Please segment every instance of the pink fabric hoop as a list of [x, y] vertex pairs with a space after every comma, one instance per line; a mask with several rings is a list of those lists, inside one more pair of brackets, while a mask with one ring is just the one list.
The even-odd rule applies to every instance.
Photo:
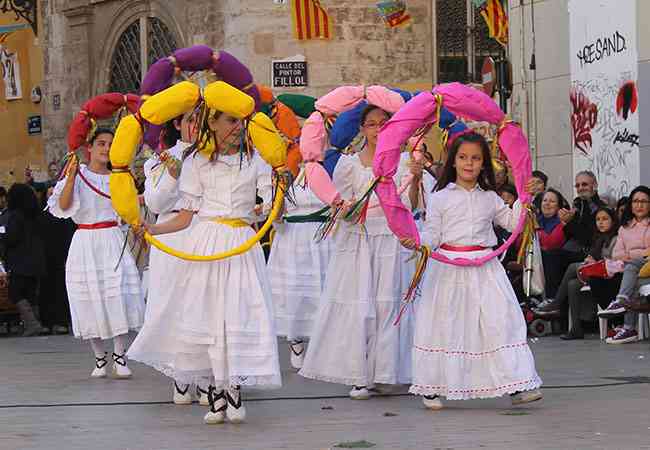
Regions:
[[325, 117], [339, 114], [353, 108], [363, 100], [388, 112], [393, 113], [399, 110], [404, 104], [404, 100], [400, 94], [382, 86], [341, 86], [320, 98], [315, 103], [316, 111], [310, 115], [303, 126], [300, 141], [300, 149], [305, 165], [305, 174], [308, 186], [320, 200], [327, 204], [334, 205], [341, 201], [341, 197], [328, 174], [319, 162], [323, 160], [325, 152], [327, 148], [328, 138], [325, 126]]
[[[530, 196], [524, 189], [526, 181], [530, 178], [532, 169], [528, 143], [520, 127], [511, 122], [506, 121], [505, 115], [489, 96], [473, 88], [457, 83], [437, 85], [432, 92], [423, 92], [411, 100], [390, 119], [380, 130], [377, 148], [373, 163], [373, 173], [382, 180], [377, 186], [375, 191], [386, 216], [390, 228], [399, 239], [413, 239], [419, 247], [421, 241], [412, 214], [402, 203], [393, 179], [399, 163], [401, 145], [421, 127], [437, 121], [438, 101], [437, 96], [448, 110], [459, 117], [477, 121], [486, 121], [499, 126], [498, 143], [511, 164], [517, 190], [522, 203], [530, 203]], [[517, 226], [509, 239], [495, 251], [476, 259], [459, 258], [451, 259], [437, 252], [431, 252], [431, 258], [446, 263], [461, 266], [479, 266], [505, 252], [523, 230], [527, 216], [527, 210], [523, 208]]]

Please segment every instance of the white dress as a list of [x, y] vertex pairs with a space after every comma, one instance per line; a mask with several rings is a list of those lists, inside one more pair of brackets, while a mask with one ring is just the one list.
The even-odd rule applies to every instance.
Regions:
[[[413, 382], [409, 392], [421, 395], [439, 395], [453, 400], [497, 397], [506, 394], [538, 388], [541, 384], [527, 340], [527, 330], [523, 315], [512, 287], [497, 257], [478, 267], [462, 267], [431, 261], [423, 282], [422, 295], [418, 302], [413, 353]], [[493, 223], [511, 231], [516, 227], [521, 207], [518, 201], [512, 210], [492, 191], [484, 191], [478, 186], [470, 192], [452, 183], [429, 197], [423, 242], [435, 249], [440, 245], [493, 247], [498, 242], [493, 230]], [[488, 249], [474, 252], [439, 251], [450, 258], [477, 258], [492, 251]]]
[[[129, 358], [146, 364], [168, 376], [175, 379], [175, 361], [178, 353], [183, 350], [183, 345], [177, 338], [176, 333], [180, 320], [183, 304], [176, 298], [174, 289], [180, 276], [186, 268], [186, 262], [163, 252], [152, 246], [149, 258], [149, 287], [144, 324], [128, 351]], [[145, 179], [145, 202], [150, 211], [158, 215], [157, 223], [165, 222], [174, 217], [181, 207], [179, 184], [160, 163], [159, 156], [155, 155], [144, 164]], [[179, 232], [158, 236], [158, 240], [175, 249], [183, 250], [183, 239], [189, 230], [183, 230]], [[168, 150], [169, 154], [178, 160], [182, 160], [184, 150], [189, 146], [179, 140], [176, 145]]]
[[[358, 225], [351, 225], [341, 221], [335, 235], [323, 293], [310, 344], [300, 374], [305, 377], [330, 382], [349, 385], [366, 386], [374, 383], [391, 384], [409, 383], [410, 379], [410, 321], [405, 320], [395, 327], [394, 322], [400, 309], [402, 296], [401, 283], [403, 267], [401, 245], [388, 226], [381, 207], [369, 209], [365, 229]], [[372, 168], [363, 166], [358, 155], [344, 156], [340, 158], [332, 178], [344, 199], [360, 198], [373, 178]], [[407, 171], [404, 158], [395, 178], [398, 185]], [[373, 193], [372, 202], [378, 201]], [[406, 192], [403, 196], [408, 203]]]
[[[142, 326], [145, 309], [139, 274], [133, 258], [129, 250], [125, 249], [121, 262], [117, 265], [123, 248], [125, 237], [118, 226], [108, 228], [96, 229], [78, 229], [73, 236], [66, 263], [66, 280], [73, 330], [75, 337], [86, 339], [97, 338], [106, 339], [125, 334], [130, 330], [137, 330]], [[48, 201], [48, 208], [55, 217], [70, 218], [77, 224], [94, 224], [104, 222], [118, 222], [118, 217], [112, 207], [111, 201], [95, 192], [77, 175], [74, 186], [73, 201], [71, 207], [64, 211], [59, 207], [59, 200], [67, 179], [60, 180], [55, 187], [52, 195]], [[96, 188], [104, 193], [109, 194], [109, 175], [100, 175], [89, 170], [84, 164], [79, 167], [81, 174]]]
[[[316, 243], [314, 237], [321, 222], [290, 223], [286, 222], [274, 225], [276, 231], [267, 265], [272, 292], [277, 336], [283, 336], [290, 340], [310, 337], [315, 317], [324, 285], [324, 281], [330, 254], [330, 239]], [[287, 211], [286, 217], [307, 215], [320, 210], [326, 206], [306, 187], [295, 186], [293, 190], [296, 204], [285, 203]]]
[[[262, 248], [256, 244], [252, 249], [238, 256], [214, 262], [186, 262], [183, 271], [176, 278], [175, 298], [182, 306], [177, 336], [184, 346], [175, 361], [175, 380], [185, 383], [200, 383], [207, 378], [216, 386], [240, 385], [261, 388], [278, 388], [281, 384], [281, 379], [273, 317], [271, 293]], [[266, 204], [270, 204], [272, 191], [270, 167], [255, 153], [250, 160], [241, 160], [239, 155], [219, 156], [216, 161], [209, 161], [203, 154], [192, 155], [185, 160], [180, 177], [181, 208], [197, 212], [197, 219], [185, 236], [183, 247], [189, 253], [207, 255], [223, 252], [239, 246], [255, 234], [252, 226], [238, 227], [217, 223], [215, 219], [242, 219], [249, 223], [255, 222], [254, 210], [257, 192]]]

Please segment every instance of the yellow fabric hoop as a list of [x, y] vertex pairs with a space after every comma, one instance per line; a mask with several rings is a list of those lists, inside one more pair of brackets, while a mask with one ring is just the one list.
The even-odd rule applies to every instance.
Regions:
[[[182, 82], [148, 98], [142, 106], [140, 113], [144, 119], [156, 124], [161, 124], [190, 110], [195, 106], [200, 98], [200, 92], [196, 86], [188, 82]], [[285, 177], [279, 176], [277, 180], [278, 186], [272, 209], [265, 223], [255, 235], [242, 244], [231, 250], [211, 255], [194, 255], [179, 251], [164, 244], [148, 233], [144, 235], [147, 242], [162, 251], [178, 258], [190, 261], [216, 261], [245, 253], [261, 240], [281, 212], [285, 194], [288, 188]], [[262, 113], [257, 113], [249, 122], [249, 131], [254, 144], [258, 149], [261, 157], [274, 168], [285, 167], [287, 147], [271, 120]], [[135, 229], [142, 224], [135, 183], [130, 173], [121, 170], [111, 173], [109, 183], [113, 207], [123, 220]], [[254, 101], [250, 96], [221, 81], [218, 81], [207, 86], [204, 92], [204, 99], [209, 108], [219, 110], [238, 118], [244, 118], [253, 113]], [[114, 167], [125, 167], [131, 163], [135, 155], [137, 146], [142, 141], [143, 131], [139, 121], [134, 115], [129, 115], [120, 120], [110, 151], [110, 159]]]

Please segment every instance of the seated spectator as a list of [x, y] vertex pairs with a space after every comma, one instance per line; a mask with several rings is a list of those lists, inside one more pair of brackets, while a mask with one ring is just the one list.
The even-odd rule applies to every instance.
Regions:
[[515, 202], [518, 198], [518, 194], [514, 185], [507, 183], [500, 187], [500, 188], [497, 192], [506, 204], [511, 208], [512, 208]]
[[543, 172], [538, 170], [533, 170], [531, 179], [534, 183], [533, 188], [531, 194], [533, 198], [532, 204], [534, 205], [538, 213], [541, 206], [542, 198], [544, 193], [547, 189], [548, 180], [548, 176]]
[[[615, 212], [607, 208], [600, 208], [596, 213], [596, 226], [597, 230], [593, 245], [584, 261], [571, 264], [567, 269], [557, 291], [555, 299], [535, 310], [536, 314], [544, 318], [561, 317], [566, 311], [567, 302], [572, 315], [568, 333], [560, 337], [565, 340], [582, 339], [584, 335], [581, 318], [582, 304], [584, 297], [580, 294], [584, 284], [578, 279], [578, 270], [585, 263], [590, 263], [605, 259], [611, 259], [618, 230], [618, 221]], [[607, 297], [607, 292], [611, 292], [612, 286], [617, 290], [620, 283], [620, 275], [612, 279], [595, 279], [589, 280], [592, 296], [602, 306], [602, 299]]]
[[554, 189], [549, 189], [543, 194], [540, 211], [537, 217], [538, 223], [540, 227], [537, 232], [542, 251], [549, 251], [562, 248], [566, 240], [563, 229], [564, 225], [561, 221], [559, 215], [560, 209], [568, 207], [568, 203], [560, 193]]
[[624, 196], [619, 199], [617, 203], [616, 209], [618, 216], [619, 223], [621, 222], [623, 213], [625, 209], [625, 207], [629, 199], [627, 196]]
[[596, 230], [594, 215], [599, 208], [608, 206], [599, 199], [597, 191], [597, 182], [592, 172], [584, 171], [577, 174], [576, 179], [576, 189], [579, 196], [574, 200], [572, 209], [563, 208], [557, 213], [564, 226], [564, 233], [567, 240], [561, 249], [543, 252], [543, 265], [545, 269], [546, 293], [549, 298], [554, 298], [558, 287], [567, 269], [570, 264], [583, 261], [590, 250]]
[[613, 254], [614, 258], [626, 263], [620, 288], [616, 297], [605, 310], [599, 312], [599, 316], [609, 318], [624, 314], [624, 325], [614, 337], [607, 339], [607, 343], [619, 344], [637, 341], [638, 333], [636, 329], [638, 318], [638, 312], [628, 310], [636, 292], [639, 272], [642, 266], [647, 262], [650, 255], [650, 189], [646, 186], [637, 186], [630, 195], [630, 200], [626, 205], [623, 215], [622, 226]]
[[506, 165], [502, 162], [496, 159], [493, 159], [493, 165], [495, 176], [495, 189], [498, 193], [502, 187], [508, 183], [508, 169]]

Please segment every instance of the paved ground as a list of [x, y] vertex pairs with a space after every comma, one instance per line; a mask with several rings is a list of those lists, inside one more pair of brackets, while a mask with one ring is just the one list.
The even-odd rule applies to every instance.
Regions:
[[[89, 379], [93, 362], [88, 346], [68, 337], [0, 338], [0, 449], [133, 450], [191, 449], [328, 449], [347, 442], [368, 441], [377, 449], [629, 449], [650, 449], [650, 345], [648, 341], [620, 346], [611, 346], [598, 342], [594, 336], [588, 340], [565, 343], [554, 337], [531, 341], [539, 371], [545, 383], [545, 400], [533, 405], [512, 410], [508, 399], [470, 402], [449, 402], [445, 410], [435, 413], [424, 410], [419, 400], [400, 391], [393, 395], [362, 401], [348, 400], [345, 387], [304, 380], [289, 369], [283, 371], [285, 387], [278, 391], [246, 394], [249, 419], [245, 425], [202, 425], [203, 408], [199, 406], [172, 406], [169, 380], [143, 365], [133, 363], [134, 378], [126, 381]], [[285, 367], [289, 356], [284, 352], [281, 358]]]

